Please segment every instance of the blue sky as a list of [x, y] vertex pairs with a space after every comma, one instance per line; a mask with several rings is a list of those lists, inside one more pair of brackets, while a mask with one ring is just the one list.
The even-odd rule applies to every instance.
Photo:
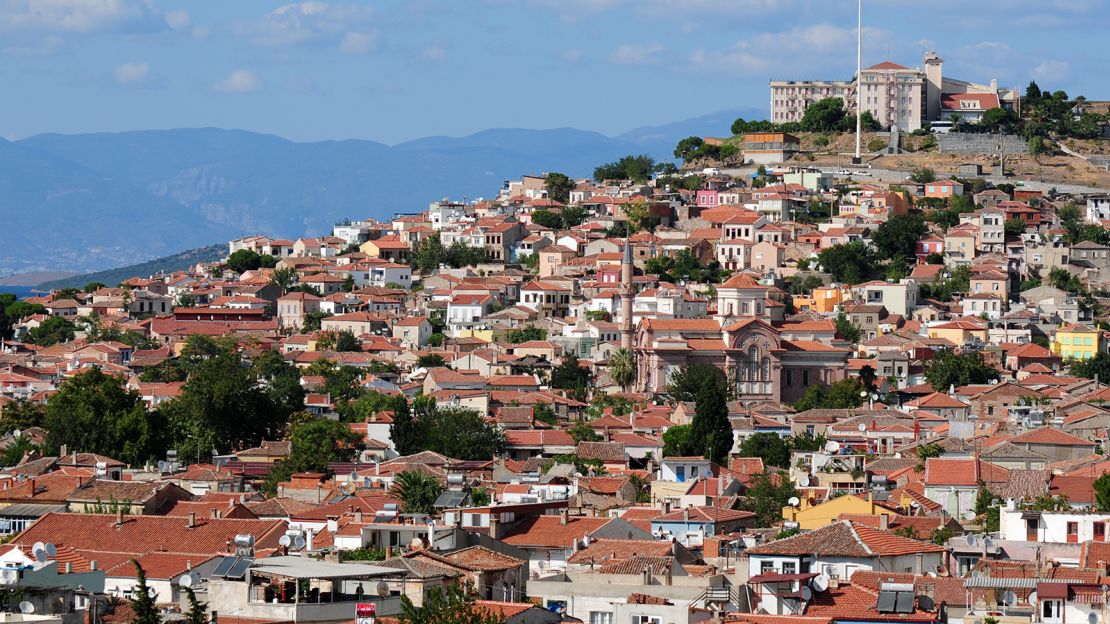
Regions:
[[[363, 138], [392, 143], [434, 134], [462, 135], [492, 127], [545, 128], [571, 126], [614, 134], [640, 126], [675, 121], [714, 111], [744, 107], [767, 108], [767, 81], [772, 78], [850, 78], [854, 69], [854, 0], [393, 0], [389, 2], [274, 2], [247, 0], [0, 0], [0, 135], [15, 139], [42, 132], [70, 133], [177, 127], [215, 126], [269, 132], [297, 140]], [[927, 2], [868, 0], [865, 4], [865, 65], [886, 59], [917, 66], [924, 50], [935, 49], [945, 60], [945, 74], [965, 79], [1024, 87], [1029, 80], [1093, 99], [1110, 99], [1105, 80], [1110, 70], [1104, 34], [1110, 26], [1110, 5], [1102, 0], [934, 0]]]

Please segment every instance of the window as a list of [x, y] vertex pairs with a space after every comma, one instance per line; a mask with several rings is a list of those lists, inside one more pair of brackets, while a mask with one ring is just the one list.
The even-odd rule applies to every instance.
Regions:
[[782, 562], [781, 574], [795, 574], [797, 571], [797, 562]]
[[774, 562], [769, 560], [765, 560], [760, 562], [760, 573], [763, 574], [773, 572], [774, 568]]
[[1067, 522], [1067, 543], [1078, 543], [1078, 522]]
[[661, 616], [639, 615], [633, 615], [632, 617], [631, 624], [662, 624], [662, 620]]
[[613, 613], [609, 612], [591, 611], [590, 613], [589, 620], [590, 624], [612, 624]]
[[1100, 542], [1105, 541], [1105, 532], [1106, 524], [1103, 522], [1095, 522], [1093, 525], [1093, 539]]

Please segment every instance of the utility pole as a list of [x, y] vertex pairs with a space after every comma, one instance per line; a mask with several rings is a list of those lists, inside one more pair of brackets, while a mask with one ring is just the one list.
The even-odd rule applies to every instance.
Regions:
[[861, 138], [862, 92], [862, 78], [861, 74], [862, 66], [862, 0], [857, 0], [857, 61], [856, 84], [856, 122], [855, 155], [852, 163], [857, 165], [862, 163], [861, 152]]

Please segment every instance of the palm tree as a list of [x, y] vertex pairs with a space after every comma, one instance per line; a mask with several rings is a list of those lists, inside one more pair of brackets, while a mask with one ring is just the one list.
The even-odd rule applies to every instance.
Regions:
[[271, 283], [279, 286], [283, 295], [285, 294], [296, 279], [296, 273], [293, 269], [286, 267], [281, 267], [276, 269], [275, 269], [271, 276]]
[[413, 470], [408, 470], [398, 474], [394, 481], [393, 487], [395, 494], [403, 501], [403, 509], [404, 513], [427, 514], [432, 513], [434, 502], [442, 492], [443, 488], [435, 478], [422, 472]]
[[627, 391], [627, 387], [635, 380], [636, 376], [635, 364], [631, 352], [627, 349], [622, 348], [613, 353], [610, 357], [608, 367], [611, 380], [621, 386], [622, 391]]

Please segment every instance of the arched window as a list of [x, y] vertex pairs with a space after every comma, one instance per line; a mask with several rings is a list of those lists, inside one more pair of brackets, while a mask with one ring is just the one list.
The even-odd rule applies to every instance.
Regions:
[[753, 345], [754, 346], [749, 347], [748, 354], [749, 374], [749, 378], [751, 381], [755, 381], [759, 380], [759, 355], [757, 347]]
[[770, 362], [769, 357], [764, 356], [761, 361], [761, 380], [765, 382], [770, 381]]
[[736, 377], [738, 382], [746, 382], [748, 379], [748, 361], [746, 357], [740, 354], [736, 368]]

